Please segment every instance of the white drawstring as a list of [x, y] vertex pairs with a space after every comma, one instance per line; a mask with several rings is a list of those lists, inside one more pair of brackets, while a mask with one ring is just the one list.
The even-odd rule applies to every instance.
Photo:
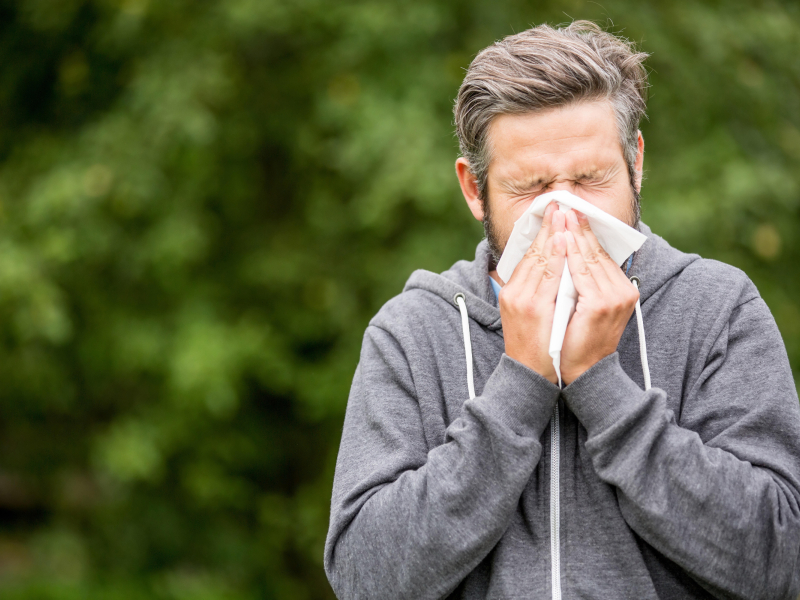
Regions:
[[[641, 362], [645, 386], [645, 390], [651, 389], [651, 384], [649, 368], [647, 356], [645, 334], [640, 302], [637, 298], [635, 309], [637, 321]], [[630, 279], [638, 291], [640, 281], [637, 276], [632, 276]]]
[[473, 375], [473, 365], [471, 344], [469, 328], [469, 320], [465, 301], [465, 297], [463, 293], [457, 293], [454, 297], [454, 301], [459, 307], [461, 315], [463, 335], [467, 368], [467, 378], [469, 397], [471, 399], [475, 398]]
[[[459, 308], [461, 316], [467, 371], [467, 378], [469, 397], [471, 399], [475, 398], [473, 375], [473, 363], [470, 334], [469, 329], [469, 318], [465, 302], [465, 295], [459, 292], [454, 297], [454, 301]], [[651, 383], [650, 374], [647, 356], [645, 334], [640, 302], [637, 298], [635, 310], [637, 322], [641, 362], [645, 386], [645, 390], [651, 389]], [[635, 285], [638, 291], [640, 282], [637, 276], [633, 276], [629, 279]]]

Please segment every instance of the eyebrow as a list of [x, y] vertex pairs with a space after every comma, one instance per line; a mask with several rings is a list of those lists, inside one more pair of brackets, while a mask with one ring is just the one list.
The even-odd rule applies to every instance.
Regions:
[[507, 190], [513, 192], [526, 191], [537, 188], [548, 181], [545, 177], [533, 177], [528, 179], [518, 180], [504, 180], [500, 182], [500, 185]]
[[598, 179], [603, 177], [607, 172], [607, 168], [606, 170], [600, 169], [593, 169], [591, 170], [579, 175], [575, 178], [576, 180], [589, 179]]

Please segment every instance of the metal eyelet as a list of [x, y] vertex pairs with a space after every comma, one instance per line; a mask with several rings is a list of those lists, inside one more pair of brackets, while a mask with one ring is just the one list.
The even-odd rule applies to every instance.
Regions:
[[463, 293], [459, 292], [454, 295], [453, 300], [454, 304], [459, 307], [458, 300], [460, 298], [465, 301], [465, 296]]
[[640, 279], [636, 276], [632, 276], [631, 275], [630, 280], [639, 290], [641, 284]]

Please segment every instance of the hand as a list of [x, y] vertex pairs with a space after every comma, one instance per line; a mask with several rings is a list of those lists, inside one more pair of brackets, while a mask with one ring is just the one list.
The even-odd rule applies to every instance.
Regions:
[[566, 238], [568, 266], [578, 295], [575, 313], [567, 326], [561, 357], [562, 380], [568, 385], [597, 362], [616, 351], [619, 341], [639, 298], [639, 292], [620, 268], [600, 245], [590, 228], [588, 220], [583, 214], [570, 210], [566, 216]]
[[558, 210], [554, 202], [545, 211], [541, 230], [499, 294], [499, 302], [506, 354], [510, 357], [527, 366], [555, 384], [558, 380], [548, 351], [556, 299], [566, 256], [566, 245], [564, 237], [565, 225], [565, 214]]

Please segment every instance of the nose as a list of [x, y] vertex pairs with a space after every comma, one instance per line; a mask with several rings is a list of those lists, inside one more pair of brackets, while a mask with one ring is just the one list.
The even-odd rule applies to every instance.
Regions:
[[576, 192], [576, 184], [574, 181], [564, 180], [562, 181], [555, 181], [551, 183], [549, 191], [554, 191], [563, 190], [578, 196]]

